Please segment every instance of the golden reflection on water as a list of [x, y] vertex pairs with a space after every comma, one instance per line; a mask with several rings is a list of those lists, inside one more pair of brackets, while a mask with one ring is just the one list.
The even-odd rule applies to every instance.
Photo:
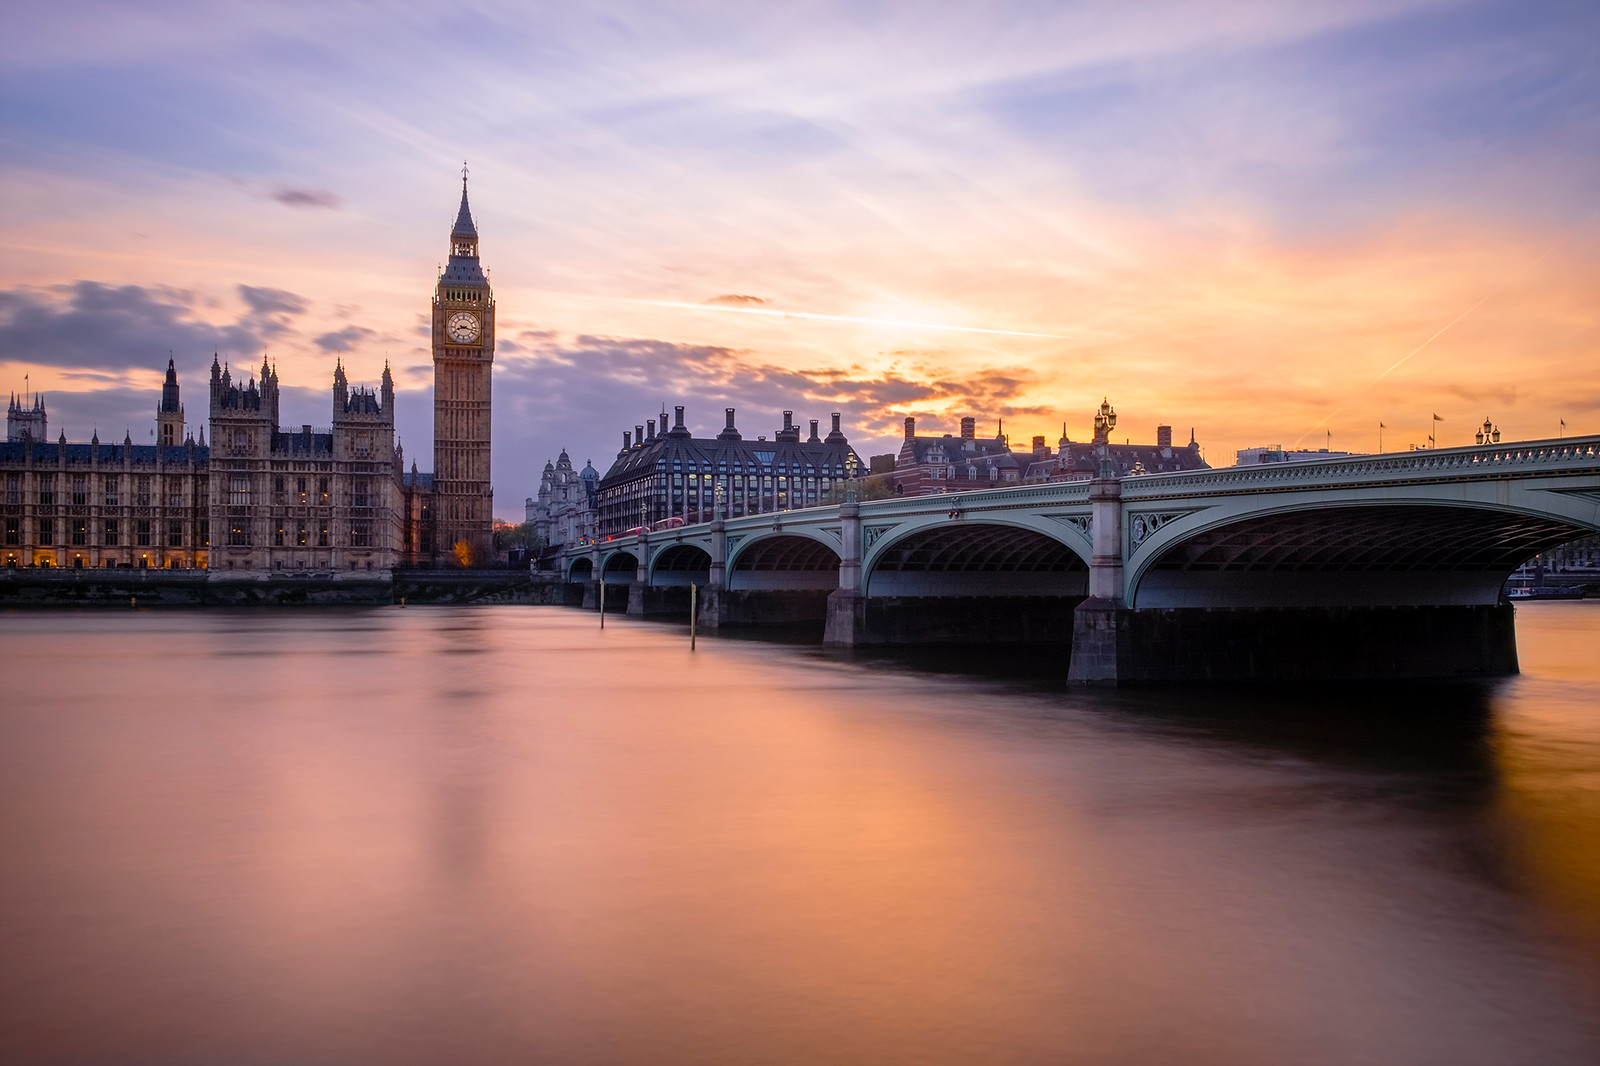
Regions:
[[1008, 667], [954, 672], [949, 653], [836, 659], [811, 648], [705, 638], [692, 656], [678, 628], [541, 608], [2, 615], [7, 691], [0, 732], [0, 1061], [464, 1063], [492, 1062], [1585, 1062], [1600, 1050], [1596, 943], [1577, 934], [1600, 914], [1594, 879], [1600, 678], [1584, 648], [1600, 636], [1600, 604], [1524, 608], [1523, 677], [1494, 689], [1070, 692], [1049, 681], [1015, 681]]
[[1497, 716], [1493, 745], [1500, 770], [1499, 813], [1505, 821], [1507, 846], [1515, 853], [1519, 870], [1531, 889], [1548, 897], [1560, 920], [1585, 938], [1600, 953], [1600, 761], [1595, 754], [1600, 751], [1600, 603], [1586, 601], [1528, 605], [1518, 609], [1519, 645], [1523, 675], [1507, 684], [1503, 697], [1507, 712]]

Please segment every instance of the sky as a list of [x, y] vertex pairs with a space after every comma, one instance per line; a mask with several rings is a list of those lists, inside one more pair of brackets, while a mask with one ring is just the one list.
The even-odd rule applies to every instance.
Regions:
[[324, 3], [49, 3], [10, 10], [0, 77], [0, 388], [45, 390], [53, 436], [150, 439], [161, 372], [175, 359], [191, 422], [202, 422], [212, 352], [248, 374], [268, 356], [281, 375], [284, 424], [330, 424], [332, 368], [342, 358], [353, 383], [376, 384], [387, 359], [397, 375], [397, 426], [408, 460], [432, 467], [429, 302], [458, 205], [463, 161], [497, 303], [493, 460], [497, 515], [517, 521], [546, 461], [562, 450], [605, 471], [631, 427], [679, 403], [697, 433], [713, 433], [730, 405], [746, 437], [837, 411], [862, 456], [895, 450], [907, 415], [926, 433], [958, 432], [962, 415], [1011, 436], [1085, 439], [1102, 397], [1119, 411], [1118, 436], [1152, 442], [1159, 423], [1196, 436], [1213, 466], [1261, 444], [1374, 452], [1421, 443], [1464, 445], [1487, 417], [1515, 440], [1600, 432], [1600, 7], [1592, 3], [1229, 2], [913, 4]]

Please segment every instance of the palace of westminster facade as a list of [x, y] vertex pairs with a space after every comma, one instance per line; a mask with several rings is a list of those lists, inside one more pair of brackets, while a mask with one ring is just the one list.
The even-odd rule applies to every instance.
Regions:
[[350, 387], [341, 361], [334, 371], [331, 428], [280, 427], [278, 374], [264, 359], [258, 376], [240, 381], [215, 357], [210, 371], [208, 426], [188, 434], [175, 365], [170, 360], [156, 415], [156, 444], [134, 444], [129, 433], [121, 443], [50, 441], [43, 397], [12, 397], [0, 457], [0, 567], [199, 568], [253, 572], [338, 572], [455, 565], [492, 559], [490, 453], [491, 380], [495, 333], [493, 293], [478, 259], [478, 232], [470, 213], [464, 177], [460, 208], [451, 235], [451, 254], [432, 299], [432, 350], [434, 366], [434, 471], [407, 470], [394, 437], [394, 384], [386, 364], [378, 391]]

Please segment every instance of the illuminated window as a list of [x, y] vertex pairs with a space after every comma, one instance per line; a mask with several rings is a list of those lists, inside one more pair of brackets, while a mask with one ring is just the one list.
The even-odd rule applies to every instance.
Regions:
[[88, 519], [80, 518], [71, 519], [71, 537], [73, 546], [83, 546], [88, 544]]
[[114, 519], [105, 519], [103, 530], [103, 544], [107, 546], [116, 546], [119, 542], [119, 531], [118, 520]]
[[230, 506], [250, 506], [250, 481], [248, 476], [233, 476], [230, 480]]
[[15, 517], [7, 517], [5, 520], [5, 544], [11, 546], [20, 545], [20, 519]]
[[247, 546], [249, 542], [248, 537], [248, 524], [242, 520], [235, 520], [230, 522], [229, 527], [228, 542], [230, 546]]
[[370, 542], [370, 523], [366, 520], [352, 521], [351, 530], [351, 547], [368, 547]]
[[330, 540], [329, 528], [324, 524], [320, 529], [318, 535], [318, 547], [328, 547]]

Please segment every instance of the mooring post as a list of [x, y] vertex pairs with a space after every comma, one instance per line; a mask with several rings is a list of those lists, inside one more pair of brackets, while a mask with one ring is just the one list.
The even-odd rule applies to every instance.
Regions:
[[599, 582], [599, 617], [600, 629], [604, 630], [605, 624], [605, 582], [602, 570], [602, 576]]
[[690, 616], [689, 623], [691, 643], [691, 650], [695, 650], [696, 638], [697, 590], [697, 586], [691, 582], [690, 588], [691, 592], [690, 599]]

